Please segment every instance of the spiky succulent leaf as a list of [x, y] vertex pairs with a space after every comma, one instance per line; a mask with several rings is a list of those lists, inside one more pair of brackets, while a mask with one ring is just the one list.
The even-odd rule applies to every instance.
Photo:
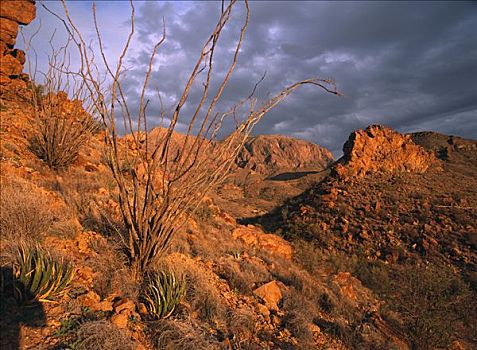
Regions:
[[74, 276], [74, 269], [72, 263], [66, 263], [61, 259], [53, 256], [38, 245], [32, 245], [20, 244], [17, 253], [17, 258], [13, 265], [14, 273], [14, 295], [17, 300], [23, 303], [31, 303], [36, 301], [45, 302], [50, 301], [55, 297], [59, 296], [65, 293], [69, 284]]
[[148, 282], [142, 297], [148, 311], [151, 317], [157, 319], [169, 317], [174, 311], [176, 307], [180, 302], [184, 295], [186, 290], [186, 284], [185, 279], [183, 276], [178, 280], [173, 272], [162, 272], [158, 273], [153, 273], [149, 275]]

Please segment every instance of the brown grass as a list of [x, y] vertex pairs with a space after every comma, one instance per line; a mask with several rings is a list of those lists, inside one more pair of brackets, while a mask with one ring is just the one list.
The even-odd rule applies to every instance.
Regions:
[[238, 349], [245, 349], [250, 348], [257, 333], [256, 325], [256, 321], [253, 314], [250, 310], [242, 309], [236, 310], [229, 310], [227, 315], [228, 321], [228, 329], [231, 334], [232, 335], [228, 338], [232, 338], [232, 344]]
[[207, 340], [205, 334], [195, 325], [187, 321], [173, 320], [165, 319], [150, 325], [149, 330], [149, 335], [150, 341], [155, 349], [180, 350], [207, 350], [220, 349], [218, 344]]
[[193, 312], [195, 312], [200, 319], [212, 325], [223, 322], [226, 318], [225, 311], [225, 307], [221, 300], [218, 290], [214, 287], [213, 274], [209, 271], [202, 268], [191, 259], [184, 255], [179, 254], [175, 255], [171, 255], [169, 260], [163, 260], [163, 269], [173, 271], [178, 274], [186, 276], [187, 288], [185, 297], [185, 301], [190, 307]]
[[133, 341], [117, 327], [110, 322], [100, 320], [102, 321], [93, 321], [82, 324], [77, 331], [78, 347], [79, 350], [133, 350], [137, 349], [137, 344]]
[[14, 240], [20, 238], [37, 240], [52, 227], [54, 223], [57, 219], [50, 207], [49, 201], [38, 191], [33, 186], [18, 182], [14, 183], [6, 183], [2, 182], [1, 191], [0, 208], [0, 238], [8, 240]]
[[138, 286], [130, 270], [127, 265], [127, 260], [117, 244], [111, 241], [100, 240], [90, 242], [90, 246], [96, 253], [95, 259], [88, 259], [88, 265], [99, 275], [94, 280], [93, 290], [99, 295], [104, 298], [114, 293], [118, 293], [124, 297], [127, 297], [133, 300], [137, 300], [139, 291]]

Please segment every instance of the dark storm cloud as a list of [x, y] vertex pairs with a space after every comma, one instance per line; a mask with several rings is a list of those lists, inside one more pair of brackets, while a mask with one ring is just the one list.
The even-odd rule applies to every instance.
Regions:
[[[264, 99], [294, 81], [312, 77], [334, 78], [345, 97], [339, 98], [310, 87], [299, 90], [269, 114], [256, 128], [256, 133], [281, 133], [307, 139], [327, 147], [337, 154], [350, 132], [373, 123], [383, 123], [403, 132], [431, 130], [477, 139], [477, 4], [470, 2], [266, 2], [250, 1], [251, 20], [235, 72], [225, 92], [219, 109], [223, 110], [247, 96], [266, 70], [267, 74], [257, 93], [257, 97]], [[177, 101], [202, 47], [216, 23], [220, 10], [220, 2], [149, 2], [136, 3], [137, 13], [137, 37], [128, 64], [125, 87], [133, 104], [138, 104], [139, 90], [148, 61], [148, 52], [161, 33], [162, 17], [166, 20], [167, 40], [161, 48], [155, 64], [151, 87], [160, 89], [166, 110], [170, 112]], [[245, 13], [243, 3], [239, 3], [234, 10], [230, 26], [226, 28], [219, 42], [215, 63], [215, 78], [211, 90], [216, 89], [231, 60], [231, 50], [236, 42]], [[197, 83], [184, 110], [185, 123], [200, 95], [202, 77]], [[148, 113], [156, 121], [160, 111], [159, 104], [151, 103]], [[120, 47], [120, 39], [109, 44]], [[120, 13], [127, 13], [123, 2], [121, 7]], [[114, 33], [113, 23], [105, 27]], [[151, 90], [148, 95], [153, 101], [155, 92]], [[109, 11], [115, 11], [112, 6], [104, 6]], [[126, 15], [121, 23], [128, 22]]]

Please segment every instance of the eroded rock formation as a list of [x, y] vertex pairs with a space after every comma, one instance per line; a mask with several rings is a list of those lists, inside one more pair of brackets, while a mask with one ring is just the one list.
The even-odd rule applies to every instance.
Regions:
[[27, 25], [35, 18], [36, 14], [35, 0], [2, 0], [0, 6], [0, 95], [6, 91], [13, 91], [25, 87], [28, 80], [28, 75], [22, 73], [25, 62], [25, 53], [21, 50], [14, 48], [19, 30], [19, 25]]
[[432, 163], [436, 162], [435, 156], [414, 143], [409, 135], [403, 135], [387, 127], [380, 125], [372, 125], [363, 130], [361, 129], [353, 132], [343, 147], [343, 156], [335, 168], [337, 174], [341, 176], [355, 176], [362, 177], [369, 173], [384, 172], [407, 172], [422, 173], [426, 171]]

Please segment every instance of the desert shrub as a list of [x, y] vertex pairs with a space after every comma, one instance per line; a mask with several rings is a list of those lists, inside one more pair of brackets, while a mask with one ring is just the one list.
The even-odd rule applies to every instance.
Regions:
[[58, 192], [81, 219], [90, 211], [90, 207], [96, 193], [97, 193], [100, 187], [97, 180], [89, 176], [84, 171], [80, 171], [72, 167], [61, 179], [61, 181], [57, 181], [54, 186], [54, 190]]
[[69, 284], [74, 276], [74, 268], [72, 264], [59, 257], [54, 256], [47, 251], [36, 244], [27, 244], [21, 243], [16, 250], [13, 265], [13, 281], [14, 295], [17, 300], [22, 303], [29, 304], [38, 301], [42, 302], [51, 300], [64, 294], [68, 289]]
[[272, 276], [268, 270], [267, 266], [259, 261], [256, 261], [248, 259], [240, 259], [239, 262], [240, 267], [244, 274], [246, 279], [252, 282], [252, 288], [256, 287], [270, 281], [272, 278]]
[[189, 287], [186, 294], [186, 299], [191, 306], [192, 310], [196, 311], [200, 319], [201, 319], [211, 324], [217, 321], [225, 319], [225, 308], [221, 301], [217, 290], [213, 288], [210, 282], [200, 270], [196, 268], [192, 268], [187, 272], [186, 276]]
[[248, 278], [247, 274], [243, 273], [238, 263], [234, 262], [225, 261], [220, 265], [218, 273], [220, 277], [227, 281], [231, 289], [232, 289], [242, 294], [250, 294], [251, 292], [254, 281]]
[[41, 235], [50, 229], [55, 221], [55, 217], [49, 208], [51, 208], [47, 200], [36, 192], [32, 187], [18, 183], [10, 184], [2, 184], [0, 203], [0, 237], [12, 241], [22, 238], [31, 239], [40, 239]]
[[198, 205], [198, 206], [196, 210], [192, 212], [193, 217], [195, 217], [198, 221], [203, 222], [211, 222], [214, 217], [214, 213], [207, 203], [203, 201]]
[[54, 114], [36, 120], [35, 126], [36, 132], [35, 136], [30, 141], [30, 149], [37, 157], [41, 159], [51, 168], [55, 170], [62, 170], [68, 168], [76, 159], [81, 148], [90, 138], [92, 129], [97, 125], [90, 122], [91, 118], [86, 118], [78, 119]]
[[77, 346], [76, 348], [80, 350], [132, 350], [137, 349], [137, 345], [117, 327], [108, 321], [101, 320], [99, 321], [92, 321], [83, 323], [78, 329], [76, 333], [77, 337], [76, 342]]
[[176, 277], [175, 273], [162, 271], [160, 272], [151, 272], [147, 277], [145, 283], [144, 290], [141, 295], [141, 299], [144, 303], [151, 318], [156, 319], [167, 318], [173, 313], [176, 307], [184, 296], [186, 291], [186, 285], [185, 276]]
[[180, 350], [207, 350], [220, 349], [219, 344], [207, 340], [205, 335], [198, 326], [185, 321], [168, 319], [163, 319], [156, 322], [148, 328], [148, 333], [150, 341], [155, 349]]
[[334, 309], [335, 308], [335, 304], [333, 300], [328, 293], [322, 293], [319, 298], [318, 303], [319, 301], [319, 305], [322, 310], [327, 313], [331, 313]]
[[200, 291], [196, 290], [192, 299], [191, 308], [197, 312], [199, 318], [211, 324], [224, 319], [225, 309], [220, 299], [220, 297], [216, 291], [210, 288], [207, 288]]

